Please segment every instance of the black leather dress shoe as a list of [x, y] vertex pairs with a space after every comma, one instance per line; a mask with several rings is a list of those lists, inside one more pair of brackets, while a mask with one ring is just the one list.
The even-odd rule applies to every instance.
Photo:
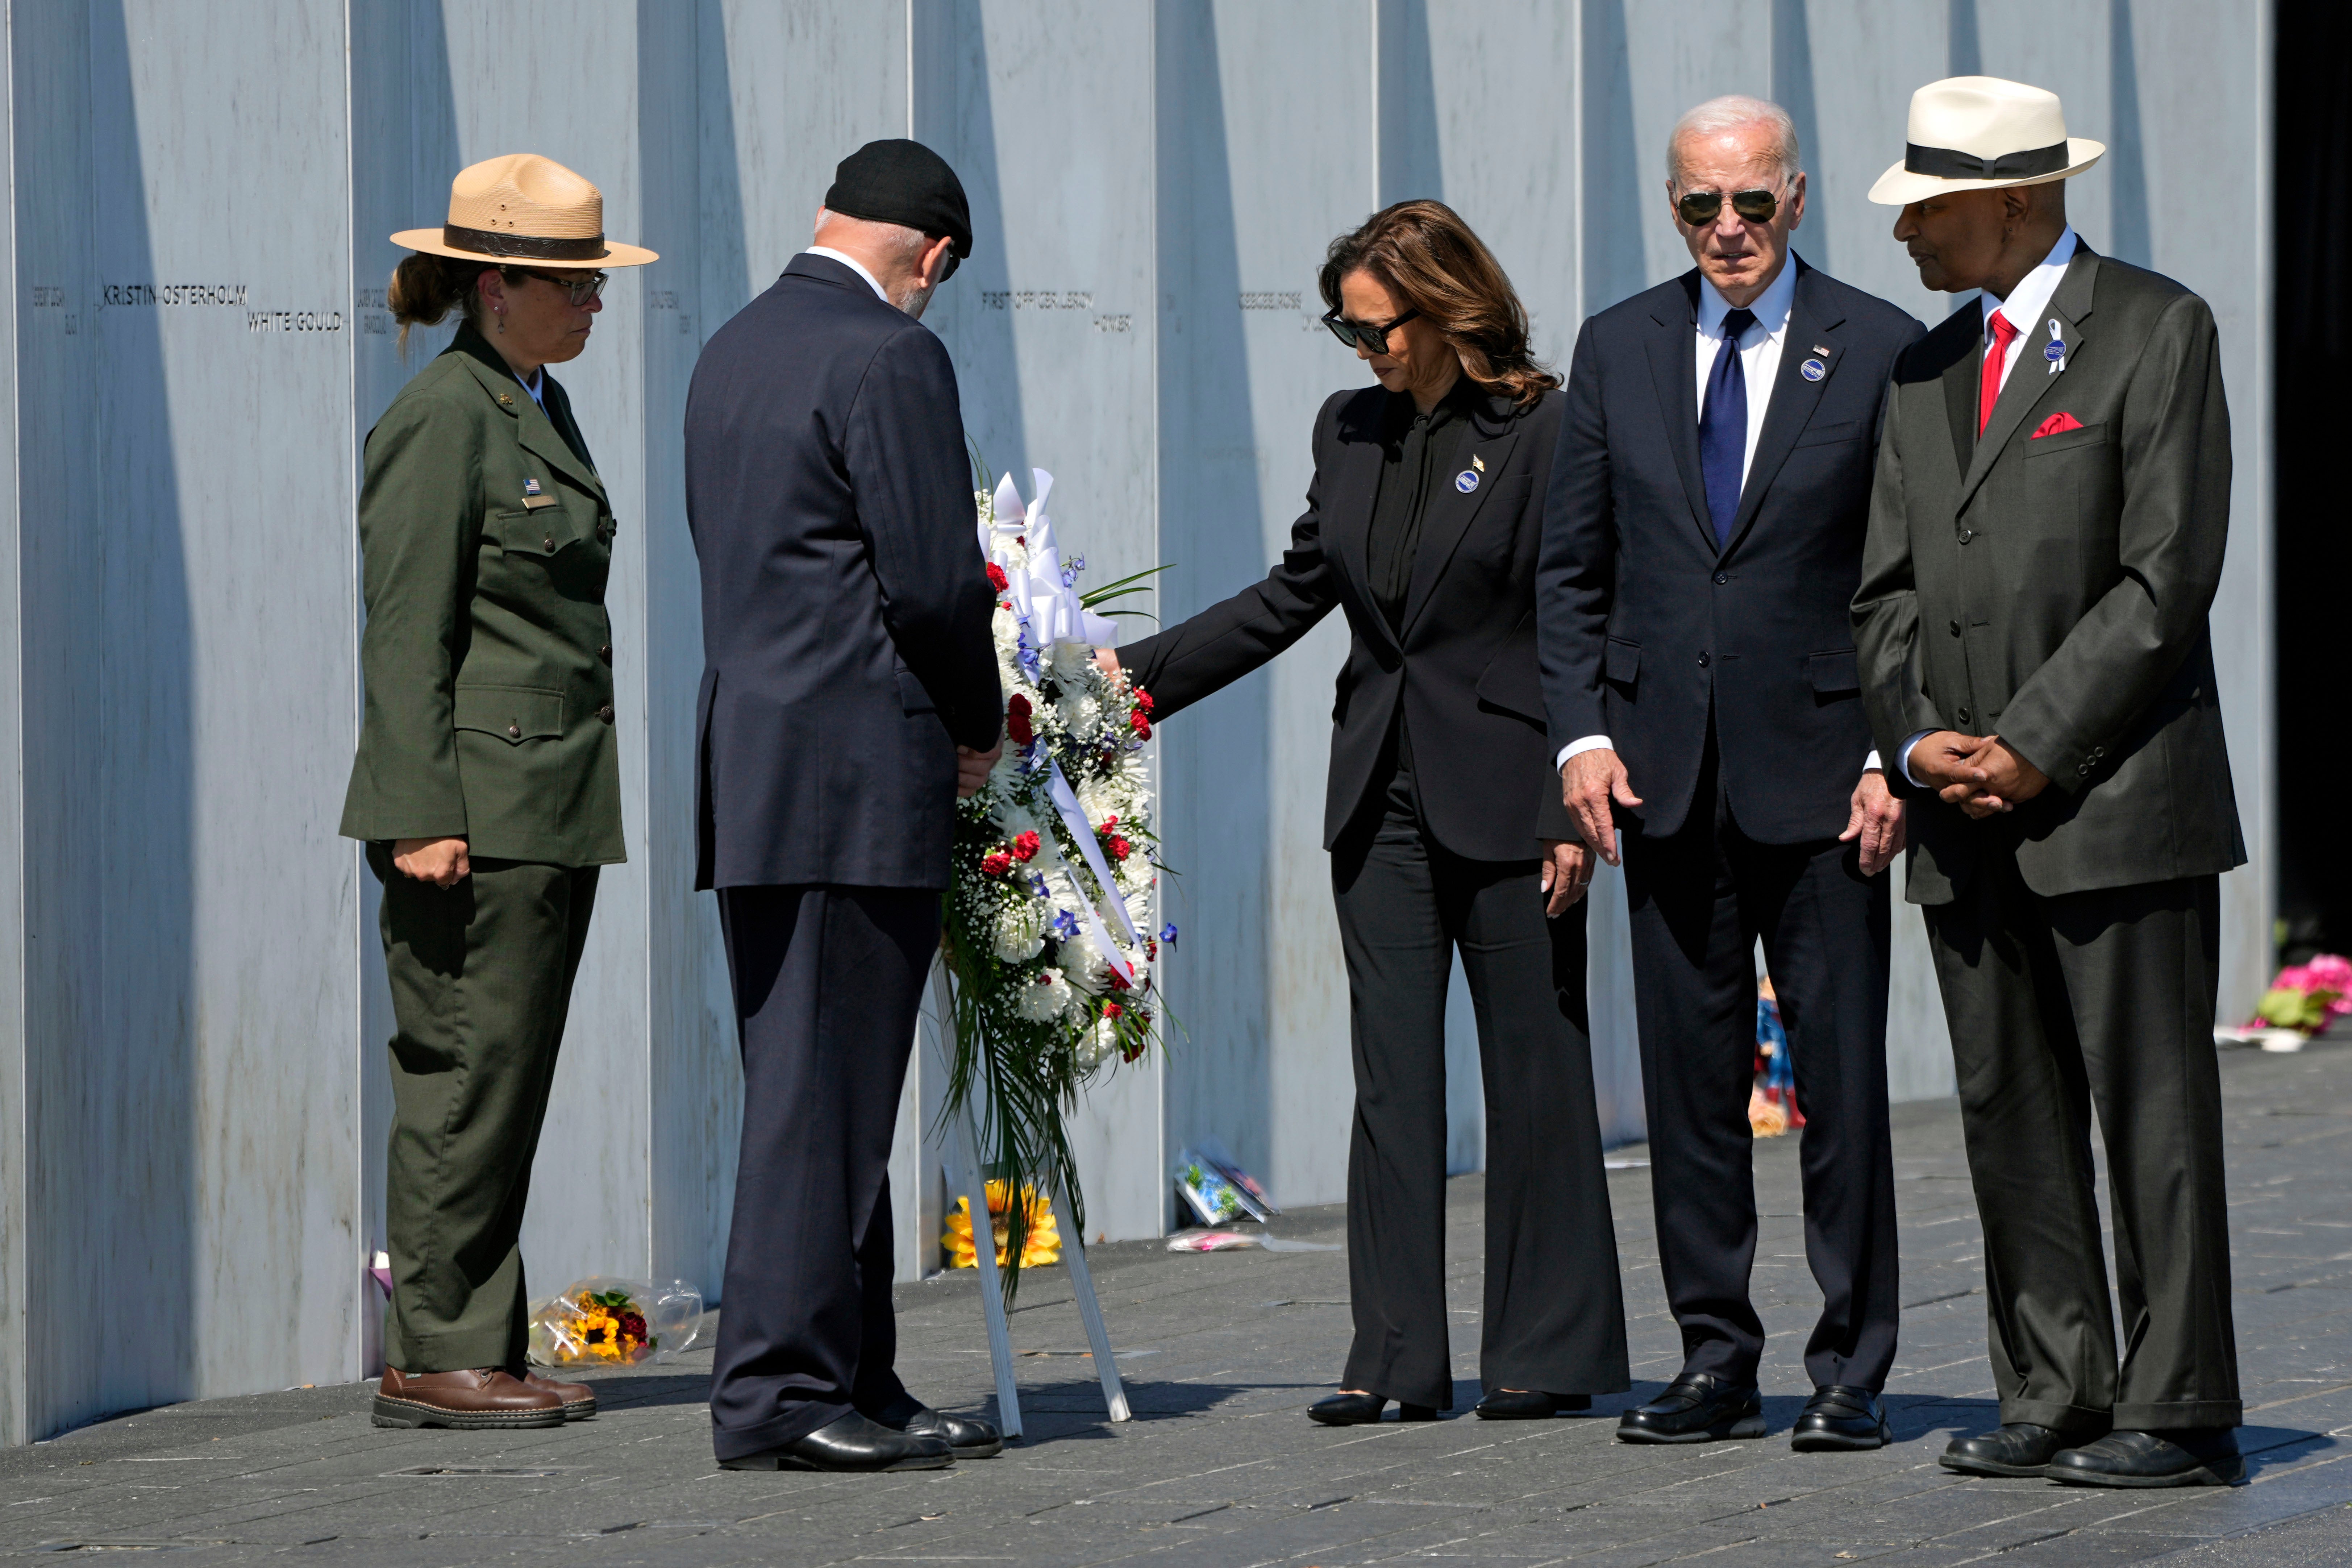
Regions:
[[937, 1436], [913, 1435], [894, 1431], [855, 1411], [791, 1443], [758, 1454], [719, 1460], [722, 1468], [738, 1470], [895, 1471], [947, 1468], [954, 1463], [954, 1456], [946, 1441]]
[[1891, 1440], [1891, 1428], [1883, 1405], [1875, 1392], [1851, 1385], [1825, 1385], [1818, 1387], [1794, 1425], [1791, 1436], [1791, 1448], [1801, 1451], [1867, 1450], [1882, 1447]]
[[1620, 1441], [1637, 1443], [1689, 1443], [1732, 1438], [1761, 1438], [1766, 1430], [1758, 1387], [1752, 1384], [1735, 1384], [1713, 1374], [1685, 1373], [1676, 1378], [1658, 1398], [1623, 1412], [1615, 1435]]
[[2231, 1429], [2201, 1428], [2162, 1432], [2118, 1430], [2095, 1441], [2057, 1453], [2050, 1461], [2045, 1472], [2052, 1480], [2068, 1484], [2119, 1488], [2150, 1488], [2231, 1485], [2244, 1479], [2245, 1467]]
[[1992, 1431], [1952, 1441], [1937, 1460], [1943, 1468], [1965, 1474], [2005, 1478], [2045, 1476], [2050, 1460], [2076, 1439], [2036, 1424], [2005, 1424]]
[[[1312, 1420], [1329, 1426], [1348, 1426], [1379, 1423], [1387, 1401], [1383, 1396], [1367, 1393], [1339, 1393], [1317, 1402], [1307, 1412]], [[1410, 1422], [1436, 1420], [1437, 1413], [1433, 1406], [1415, 1405], [1399, 1401], [1399, 1420]]]
[[1001, 1431], [986, 1420], [944, 1414], [923, 1405], [909, 1394], [873, 1414], [872, 1418], [879, 1425], [909, 1436], [935, 1437], [946, 1442], [957, 1460], [993, 1458], [1002, 1453], [1004, 1445]]
[[1559, 1394], [1538, 1391], [1497, 1390], [1488, 1392], [1475, 1408], [1475, 1415], [1485, 1419], [1540, 1419], [1589, 1410], [1591, 1403], [1590, 1394]]

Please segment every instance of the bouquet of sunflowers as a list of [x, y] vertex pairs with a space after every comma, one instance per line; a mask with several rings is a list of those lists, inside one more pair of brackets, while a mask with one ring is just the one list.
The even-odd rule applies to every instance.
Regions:
[[703, 1309], [701, 1295], [682, 1281], [661, 1282], [598, 1277], [576, 1283], [559, 1295], [534, 1307], [530, 1321], [530, 1360], [550, 1367], [622, 1365], [672, 1359], [695, 1342]]
[[[1027, 1217], [1020, 1261], [1024, 1268], [1057, 1263], [1061, 1258], [1058, 1226], [1047, 1199], [1038, 1194], [1033, 1184], [1022, 1187], [1022, 1205]], [[959, 1197], [946, 1222], [946, 1231], [941, 1239], [948, 1251], [950, 1268], [966, 1268], [977, 1267], [977, 1250], [968, 1198]], [[1007, 1220], [1012, 1209], [1011, 1183], [993, 1179], [986, 1184], [987, 1203], [998, 1268], [1007, 1268], [1010, 1257]]]

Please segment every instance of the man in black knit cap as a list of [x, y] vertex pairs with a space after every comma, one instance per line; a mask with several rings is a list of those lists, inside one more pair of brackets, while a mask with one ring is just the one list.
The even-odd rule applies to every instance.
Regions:
[[1002, 700], [991, 630], [993, 601], [977, 537], [955, 377], [945, 347], [917, 318], [972, 243], [966, 197], [951, 168], [929, 148], [899, 139], [870, 143], [842, 163], [815, 224], [816, 243], [704, 347], [690, 388], [684, 445], [688, 520], [700, 565], [706, 663], [697, 712], [698, 888], [716, 889], [740, 1031], [745, 1088], [741, 1150], [711, 1396], [716, 1456], [729, 1468], [873, 1470], [933, 1468], [1001, 1450], [994, 1426], [924, 1407], [895, 1375], [891, 1206], [887, 1165], [923, 983], [938, 941], [956, 799], [979, 788], [1001, 750]]

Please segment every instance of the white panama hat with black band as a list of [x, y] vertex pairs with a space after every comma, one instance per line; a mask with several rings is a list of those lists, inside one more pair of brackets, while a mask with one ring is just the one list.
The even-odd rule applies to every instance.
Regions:
[[1867, 195], [1874, 204], [1903, 206], [1943, 194], [2049, 183], [2072, 177], [2090, 168], [2106, 151], [2104, 142], [2067, 135], [2060, 98], [2044, 89], [2000, 79], [1973, 76], [1945, 79], [1916, 89], [1910, 102], [1906, 156], [1877, 179]]

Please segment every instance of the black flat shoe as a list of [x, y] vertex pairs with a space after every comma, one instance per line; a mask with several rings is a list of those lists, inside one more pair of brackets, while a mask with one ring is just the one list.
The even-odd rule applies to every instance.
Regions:
[[1875, 1392], [1851, 1385], [1824, 1385], [1818, 1388], [1793, 1426], [1791, 1448], [1801, 1451], [1868, 1450], [1882, 1447], [1891, 1440], [1891, 1427], [1881, 1402]]
[[1475, 1408], [1475, 1415], [1484, 1419], [1545, 1419], [1559, 1415], [1588, 1411], [1591, 1402], [1590, 1394], [1559, 1394], [1538, 1391], [1496, 1390], [1487, 1393]]
[[1615, 1436], [1621, 1441], [1634, 1443], [1690, 1443], [1733, 1438], [1760, 1438], [1766, 1432], [1759, 1389], [1753, 1384], [1734, 1384], [1712, 1374], [1686, 1373], [1677, 1377], [1657, 1398], [1622, 1413]]
[[[1375, 1394], [1341, 1393], [1316, 1402], [1307, 1412], [1311, 1419], [1325, 1425], [1346, 1426], [1379, 1423], [1387, 1402], [1384, 1397]], [[1434, 1421], [1437, 1417], [1435, 1407], [1399, 1401], [1399, 1421]]]
[[2201, 1428], [2158, 1432], [2118, 1430], [2078, 1447], [2069, 1447], [2053, 1457], [2044, 1470], [2050, 1479], [2066, 1484], [2116, 1488], [2151, 1488], [2232, 1485], [2243, 1479], [2246, 1468], [2229, 1428]]
[[956, 1457], [942, 1438], [896, 1432], [854, 1411], [791, 1443], [759, 1454], [719, 1460], [722, 1468], [739, 1470], [800, 1470], [838, 1472], [875, 1472], [940, 1468], [953, 1465]]
[[2042, 1477], [2052, 1458], [2075, 1440], [2053, 1429], [2032, 1424], [2005, 1424], [1993, 1431], [1951, 1441], [1937, 1461], [1944, 1468], [1964, 1474], [2001, 1478]]
[[946, 1442], [957, 1460], [993, 1458], [1002, 1453], [1005, 1443], [998, 1427], [982, 1419], [948, 1415], [927, 1406], [908, 1394], [897, 1403], [873, 1414], [876, 1423], [908, 1436], [933, 1437]]

